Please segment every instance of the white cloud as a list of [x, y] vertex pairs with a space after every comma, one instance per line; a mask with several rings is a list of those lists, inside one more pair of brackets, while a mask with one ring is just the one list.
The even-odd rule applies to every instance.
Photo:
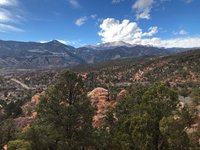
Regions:
[[125, 0], [112, 0], [112, 4], [117, 4], [124, 1]]
[[133, 4], [132, 9], [136, 11], [136, 18], [137, 20], [142, 19], [149, 19], [151, 18], [150, 14], [154, 1], [155, 0], [138, 0]]
[[57, 41], [58, 41], [63, 44], [68, 44], [68, 41], [62, 40], [57, 39]]
[[183, 29], [182, 29], [178, 32], [173, 32], [174, 35], [187, 35], [189, 33]]
[[22, 12], [19, 7], [18, 2], [17, 0], [0, 0], [0, 32], [18, 32], [25, 31], [21, 29], [17, 27], [16, 28], [16, 24], [20, 24], [24, 19], [21, 14], [22, 14]]
[[6, 10], [7, 9], [0, 8], [0, 23], [13, 22], [17, 22], [18, 17], [17, 16], [19, 15], [16, 15], [10, 11]]
[[46, 41], [42, 40], [44, 41], [37, 41], [40, 43], [46, 43], [51, 41]]
[[83, 45], [81, 41], [82, 40], [69, 40], [71, 41], [68, 40], [66, 41], [65, 41], [67, 45], [71, 45], [75, 47], [78, 47]]
[[187, 35], [188, 33], [188, 32], [184, 30], [180, 30], [179, 33], [181, 35]]
[[[150, 27], [148, 31], [149, 32], [143, 32], [141, 28], [138, 26], [136, 22], [131, 22], [128, 20], [123, 20], [121, 23], [120, 21], [113, 18], [108, 18], [104, 20], [100, 26], [101, 31], [97, 34], [103, 38], [101, 39], [103, 43], [110, 42], [115, 42], [122, 41], [130, 44], [149, 45], [160, 47], [186, 47], [184, 48], [191, 47], [200, 47], [200, 37], [181, 38], [167, 39], [163, 39], [155, 37], [154, 36], [158, 31], [158, 27]], [[184, 30], [179, 33], [185, 34]]]
[[153, 43], [154, 42], [150, 42], [151, 44], [152, 45], [160, 47], [168, 47], [166, 48], [177, 47], [187, 48], [196, 47], [200, 47], [200, 37], [190, 37], [188, 38], [177, 38], [164, 40], [160, 39], [157, 39], [157, 41]]
[[109, 42], [122, 41], [126, 42], [133, 43], [133, 41], [140, 41], [143, 37], [148, 36], [152, 36], [158, 32], [157, 29], [158, 31], [157, 27], [151, 27], [149, 28], [149, 32], [145, 32], [143, 33], [141, 28], [139, 28], [136, 22], [131, 22], [128, 20], [123, 20], [120, 24], [120, 21], [113, 18], [108, 18], [104, 20], [100, 26], [101, 30], [98, 34], [102, 37], [102, 41], [105, 42]]
[[93, 20], [97, 18], [97, 14], [93, 14], [90, 16]]
[[154, 26], [155, 27], [150, 27], [149, 30], [149, 32], [146, 32], [141, 35], [145, 36], [152, 36], [156, 34], [157, 32], [158, 34], [158, 27]]
[[80, 8], [81, 7], [78, 1], [76, 0], [68, 0], [69, 4], [73, 7], [76, 8]]
[[18, 4], [17, 0], [0, 0], [0, 6], [16, 6]]
[[24, 30], [11, 25], [5, 24], [0, 23], [0, 32], [24, 32]]
[[0, 22], [6, 22], [10, 20], [10, 13], [9, 13], [6, 11], [2, 9], [0, 9]]
[[86, 22], [88, 18], [85, 16], [78, 18], [75, 22], [76, 25], [79, 26], [83, 26], [81, 25], [85, 24], [85, 22]]

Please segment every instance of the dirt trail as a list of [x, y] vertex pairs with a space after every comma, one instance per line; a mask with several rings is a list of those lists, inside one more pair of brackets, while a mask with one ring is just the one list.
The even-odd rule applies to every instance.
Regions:
[[13, 81], [17, 83], [18, 84], [19, 84], [24, 88], [28, 90], [32, 89], [31, 88], [27, 86], [27, 85], [16, 79], [12, 78], [11, 81]]

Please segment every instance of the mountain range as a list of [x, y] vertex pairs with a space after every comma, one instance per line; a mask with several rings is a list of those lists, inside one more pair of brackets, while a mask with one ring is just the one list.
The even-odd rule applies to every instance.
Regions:
[[50, 68], [65, 67], [69, 67], [78, 65], [83, 64], [90, 64], [94, 63], [103, 62], [110, 60], [120, 59], [133, 57], [152, 56], [159, 56], [168, 55], [174, 53], [178, 51], [184, 51], [188, 49], [177, 49], [175, 48], [171, 49], [159, 48], [150, 46], [134, 45], [128, 44], [124, 42], [117, 42], [100, 44], [95, 46], [86, 46], [78, 48], [75, 48], [71, 46], [63, 44], [56, 40], [44, 43], [34, 42], [26, 42], [10, 41], [6, 41], [0, 40], [0, 68], [25, 68], [30, 69], [34, 68], [35, 69]]

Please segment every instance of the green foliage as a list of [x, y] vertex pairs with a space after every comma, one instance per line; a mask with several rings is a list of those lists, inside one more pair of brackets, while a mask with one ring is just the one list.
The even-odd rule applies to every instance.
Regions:
[[[184, 119], [185, 114], [186, 114], [185, 110], [177, 111], [178, 95], [172, 90], [167, 86], [163, 84], [157, 83], [152, 86], [148, 87], [141, 86], [137, 86], [137, 88], [132, 87], [129, 96], [125, 100], [121, 100], [116, 109], [115, 112], [117, 120], [114, 123], [112, 127], [108, 126], [110, 128], [108, 133], [110, 133], [112, 142], [111, 146], [107, 145], [111, 149], [141, 150], [156, 149], [189, 149], [190, 143], [189, 138], [184, 129], [189, 121]], [[173, 119], [176, 115], [180, 119]], [[103, 131], [106, 132], [106, 130]]]
[[195, 119], [196, 117], [197, 119], [198, 111], [193, 105], [188, 106], [186, 103], [185, 106], [178, 112], [177, 113], [180, 118], [178, 118], [182, 120], [180, 121], [186, 125], [184, 126], [191, 127], [192, 123]]
[[194, 89], [191, 94], [191, 96], [190, 94], [192, 102], [196, 105], [199, 105], [200, 101], [200, 89]]
[[31, 94], [28, 92], [27, 92], [24, 97], [20, 98], [21, 99], [17, 98], [14, 98], [14, 97], [8, 101], [8, 102], [4, 100], [0, 100], [0, 104], [4, 110], [4, 113], [5, 119], [8, 118], [15, 118], [21, 115], [22, 113], [22, 108], [21, 108], [23, 104], [24, 104], [31, 99]]
[[44, 124], [43, 124], [37, 120], [37, 121], [34, 122], [29, 129], [20, 136], [20, 139], [24, 139], [29, 140], [31, 145], [32, 149], [36, 150], [40, 150], [47, 149], [51, 147], [54, 147], [55, 143], [55, 139], [59, 136], [57, 132], [50, 126], [48, 125], [44, 126]]
[[12, 119], [9, 119], [5, 120], [1, 122], [0, 123], [0, 149], [2, 149], [2, 148], [6, 143], [7, 145], [7, 142], [16, 138], [16, 134], [14, 120]]
[[15, 100], [12, 101], [8, 104], [7, 104], [4, 106], [5, 112], [8, 118], [9, 117], [15, 117], [19, 116], [22, 112], [21, 105], [21, 101]]
[[179, 90], [179, 94], [184, 97], [186, 97], [190, 95], [190, 91], [186, 88], [181, 89]]
[[13, 141], [9, 141], [9, 143], [7, 145], [7, 149], [10, 150], [31, 150], [31, 146], [29, 142], [22, 140], [17, 140]]
[[200, 148], [199, 140], [200, 134], [200, 127], [199, 125], [196, 129], [196, 132], [194, 132], [191, 134], [189, 134], [190, 141], [190, 145], [193, 147], [191, 149], [195, 150], [199, 150]]
[[164, 148], [170, 150], [174, 150], [178, 149], [183, 150], [187, 150], [189, 148], [189, 144], [190, 144], [189, 138], [187, 134], [184, 130], [186, 126], [186, 124], [180, 120], [177, 120], [172, 116], [168, 117], [164, 117], [160, 122], [160, 130], [162, 135], [161, 142], [163, 142]]
[[172, 114], [172, 111], [175, 110], [178, 103], [178, 95], [168, 87], [163, 84], [155, 84], [155, 85], [149, 88], [144, 94], [142, 98], [143, 102], [144, 108], [147, 112], [153, 118], [155, 117], [156, 120], [160, 120], [164, 117], [166, 117]]
[[[69, 149], [86, 149], [92, 145], [92, 132], [93, 131], [92, 124], [93, 109], [88, 99], [84, 90], [84, 86], [82, 80], [75, 73], [67, 72], [63, 74], [63, 75], [61, 80], [53, 87], [46, 92], [45, 96], [41, 98], [41, 101], [38, 108], [38, 119], [27, 132], [23, 136], [26, 140], [31, 141], [32, 148], [38, 150], [45, 148], [46, 149], [50, 148], [55, 149], [61, 149], [66, 146]], [[41, 147], [38, 146], [41, 145]]]
[[[186, 105], [183, 107], [178, 107], [179, 102], [177, 93], [170, 88], [170, 82], [167, 84], [159, 83], [151, 84], [154, 73], [159, 73], [158, 78], [162, 80], [163, 68], [155, 68], [145, 75], [150, 82], [143, 82], [135, 83], [129, 87], [113, 86], [116, 82], [126, 81], [132, 77], [132, 72], [136, 73], [140, 67], [146, 67], [150, 65], [155, 64], [154, 59], [143, 62], [145, 64], [131, 64], [122, 66], [118, 65], [112, 68], [112, 65], [107, 68], [103, 68], [98, 72], [90, 72], [84, 82], [77, 74], [70, 72], [65, 72], [57, 83], [48, 89], [45, 94], [41, 99], [37, 109], [37, 117], [27, 130], [19, 136], [17, 141], [10, 141], [16, 139], [16, 135], [14, 125], [12, 120], [5, 120], [0, 123], [0, 137], [1, 147], [9, 141], [10, 147], [15, 148], [22, 148], [19, 146], [26, 146], [36, 150], [42, 150], [46, 149], [61, 150], [64, 148], [71, 150], [81, 149], [96, 150], [105, 150], [103, 149], [114, 150], [118, 149], [127, 150], [175, 150], [181, 150], [198, 149], [199, 147], [197, 140], [199, 137], [199, 129], [195, 129], [198, 131], [191, 134], [187, 134], [187, 129], [190, 128], [197, 116], [197, 111], [195, 106]], [[128, 95], [117, 100], [117, 105], [115, 109], [108, 109], [103, 126], [97, 129], [92, 128], [92, 119], [94, 115], [94, 109], [91, 105], [86, 95], [88, 89], [90, 90], [99, 85], [109, 88], [109, 95], [112, 100], [122, 89], [128, 90]], [[17, 117], [20, 113], [17, 108], [20, 108], [23, 103], [16, 101], [12, 101], [16, 103], [5, 104], [5, 101], [0, 101], [9, 117]], [[183, 86], [177, 88], [177, 92], [183, 96], [188, 96], [190, 88]], [[199, 90], [193, 90], [191, 96], [193, 102], [199, 105]], [[188, 74], [184, 69], [182, 78], [187, 78]], [[169, 65], [164, 69], [174, 70], [174, 67]], [[129, 66], [135, 68], [129, 72]], [[122, 70], [127, 70], [119, 74]], [[186, 60], [178, 60], [183, 62]], [[174, 59], [171, 63], [175, 61]]]

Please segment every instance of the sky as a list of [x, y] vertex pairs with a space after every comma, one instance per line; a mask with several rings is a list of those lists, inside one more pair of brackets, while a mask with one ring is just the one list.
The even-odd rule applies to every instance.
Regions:
[[58, 40], [63, 43], [77, 47], [85, 45], [93, 45], [102, 43], [122, 41], [132, 44], [149, 45], [161, 47], [200, 47], [200, 0], [0, 0], [0, 39], [3, 40], [26, 41], [45, 42], [53, 40]]

